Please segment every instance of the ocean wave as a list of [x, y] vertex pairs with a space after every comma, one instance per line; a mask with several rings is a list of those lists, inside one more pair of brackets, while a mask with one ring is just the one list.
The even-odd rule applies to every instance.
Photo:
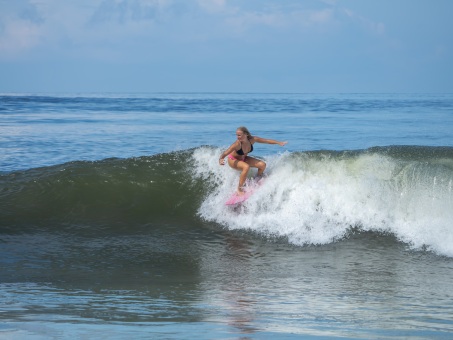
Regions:
[[348, 236], [353, 231], [368, 231], [392, 234], [415, 249], [427, 249], [442, 255], [453, 256], [453, 147], [426, 147], [398, 146], [377, 148], [359, 151], [286, 153], [266, 158], [269, 175], [265, 183], [242, 205], [233, 209], [223, 204], [237, 187], [238, 174], [227, 167], [219, 168], [217, 161], [220, 149], [199, 149], [194, 151], [194, 158], [197, 163], [194, 171], [195, 175], [211, 183], [213, 190], [203, 201], [198, 212], [202, 218], [219, 223], [229, 229], [245, 229], [260, 233], [268, 237], [285, 237], [290, 242], [297, 245], [330, 243]]
[[110, 226], [146, 223], [158, 219], [164, 219], [172, 217], [183, 218], [194, 215], [197, 202], [192, 195], [202, 197], [195, 182], [191, 180], [190, 175], [186, 170], [192, 154], [192, 150], [144, 157], [125, 159], [110, 159], [94, 162], [81, 161], [11, 173], [0, 176], [0, 230], [16, 231], [32, 228], [51, 228], [56, 225], [61, 227], [68, 226]]
[[119, 226], [133, 232], [137, 226], [148, 226], [156, 222], [165, 224], [175, 220], [180, 226], [201, 220], [219, 225], [230, 230], [247, 230], [271, 238], [284, 238], [294, 245], [327, 244], [346, 238], [353, 232], [371, 232], [391, 234], [415, 249], [426, 249], [441, 255], [453, 257], [453, 147], [396, 146], [337, 152], [333, 151], [289, 152], [263, 157], [268, 165], [266, 182], [244, 203], [235, 209], [224, 205], [237, 186], [238, 172], [218, 164], [219, 148], [205, 146], [182, 151], [128, 159], [110, 159], [94, 162], [72, 162], [54, 166], [0, 174], [0, 233], [17, 233], [44, 230], [51, 231], [88, 229], [95, 233], [101, 229], [108, 232]]

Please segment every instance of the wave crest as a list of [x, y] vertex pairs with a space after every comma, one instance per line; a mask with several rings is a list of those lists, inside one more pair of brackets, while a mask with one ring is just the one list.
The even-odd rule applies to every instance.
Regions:
[[439, 254], [453, 256], [453, 196], [452, 192], [453, 170], [453, 148], [408, 147], [375, 148], [361, 151], [288, 153], [266, 157], [269, 173], [266, 183], [243, 204], [234, 210], [223, 204], [237, 186], [238, 174], [227, 167], [219, 168], [217, 161], [220, 150], [210, 149], [199, 149], [194, 152], [194, 159], [196, 163], [195, 176], [210, 180], [214, 189], [201, 204], [198, 213], [204, 219], [217, 222], [230, 229], [248, 229], [268, 236], [286, 237], [288, 241], [297, 245], [312, 244], [325, 244], [346, 237], [352, 229], [357, 230], [390, 233], [415, 249], [426, 248]]

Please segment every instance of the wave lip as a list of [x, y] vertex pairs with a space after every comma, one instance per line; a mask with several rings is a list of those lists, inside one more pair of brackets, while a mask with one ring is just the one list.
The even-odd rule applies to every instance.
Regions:
[[211, 148], [195, 150], [193, 159], [195, 163], [194, 176], [209, 181], [213, 191], [203, 200], [198, 212], [202, 218], [219, 223], [229, 229], [245, 229], [254, 231], [270, 237], [285, 237], [290, 242], [297, 245], [330, 243], [348, 236], [352, 230], [368, 231], [392, 234], [415, 249], [427, 249], [441, 255], [453, 256], [453, 148], [397, 146], [393, 147], [372, 148], [367, 150], [338, 152], [328, 151], [288, 153], [267, 157], [269, 176], [265, 184], [246, 202], [236, 210], [227, 208], [224, 203], [237, 185], [238, 174], [227, 167], [219, 168], [217, 161], [220, 150]]

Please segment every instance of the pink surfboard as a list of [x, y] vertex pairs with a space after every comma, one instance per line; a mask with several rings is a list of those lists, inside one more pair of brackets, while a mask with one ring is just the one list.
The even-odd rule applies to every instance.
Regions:
[[236, 205], [245, 201], [250, 197], [257, 188], [263, 184], [263, 179], [261, 179], [257, 182], [252, 181], [251, 185], [249, 185], [244, 193], [245, 194], [240, 195], [236, 192], [227, 200], [225, 204], [230, 206], [235, 205]]
[[241, 195], [240, 195], [236, 192], [227, 200], [225, 204], [228, 205], [235, 205], [243, 202], [247, 200], [251, 195], [253, 191], [251, 190], [248, 191], [243, 193], [245, 194]]

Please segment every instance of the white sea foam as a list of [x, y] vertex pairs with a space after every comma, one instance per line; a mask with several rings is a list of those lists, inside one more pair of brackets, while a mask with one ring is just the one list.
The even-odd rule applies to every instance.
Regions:
[[452, 191], [453, 167], [442, 164], [397, 159], [376, 153], [365, 153], [337, 156], [331, 153], [297, 154], [285, 153], [265, 158], [268, 165], [266, 182], [244, 203], [234, 210], [224, 204], [237, 187], [238, 173], [227, 166], [219, 166], [218, 159], [221, 149], [201, 148], [194, 151], [194, 175], [211, 184], [211, 190], [199, 208], [199, 215], [206, 220], [216, 222], [230, 229], [247, 229], [270, 236], [287, 237], [288, 241], [297, 245], [330, 243], [342, 238], [353, 228], [368, 231], [392, 233], [399, 239], [416, 249], [426, 248], [441, 255], [453, 256], [453, 196]]

